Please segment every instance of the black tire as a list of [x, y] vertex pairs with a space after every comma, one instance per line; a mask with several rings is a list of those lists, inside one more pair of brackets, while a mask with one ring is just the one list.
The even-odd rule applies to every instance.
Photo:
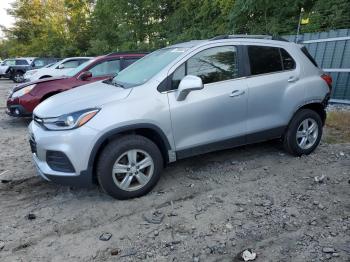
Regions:
[[[108, 144], [100, 154], [97, 166], [97, 177], [99, 184], [104, 191], [111, 196], [117, 199], [123, 200], [143, 196], [153, 189], [159, 180], [163, 167], [163, 160], [162, 155], [158, 147], [150, 140], [145, 137], [137, 135], [126, 135], [117, 138]], [[145, 151], [152, 159], [154, 166], [152, 175], [147, 183], [137, 190], [131, 191], [124, 190], [115, 183], [112, 173], [113, 166], [118, 159], [120, 157], [126, 152], [133, 149]]]
[[[322, 136], [323, 127], [322, 122], [320, 115], [316, 112], [312, 110], [308, 109], [303, 109], [298, 111], [293, 118], [290, 123], [283, 137], [283, 143], [285, 150], [291, 154], [296, 156], [307, 155], [313, 152], [319, 144]], [[310, 148], [305, 149], [299, 146], [297, 139], [297, 133], [298, 129], [303, 121], [309, 119], [313, 119], [317, 124], [318, 133], [317, 137], [315, 141]]]
[[24, 76], [23, 78], [24, 73], [20, 71], [16, 72], [15, 72], [12, 77], [13, 82], [18, 83], [20, 83], [24, 81]]

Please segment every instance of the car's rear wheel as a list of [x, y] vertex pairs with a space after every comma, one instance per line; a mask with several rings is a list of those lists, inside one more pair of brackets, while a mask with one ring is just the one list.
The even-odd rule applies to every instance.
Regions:
[[107, 145], [100, 155], [97, 167], [97, 176], [99, 184], [104, 191], [113, 197], [119, 199], [127, 199], [142, 196], [151, 191], [158, 181], [163, 167], [163, 161], [161, 153], [158, 147], [150, 140], [142, 136], [134, 135], [125, 135], [127, 136], [122, 136]]
[[295, 115], [290, 123], [286, 132], [283, 139], [284, 148], [290, 153], [297, 156], [306, 155], [311, 153], [315, 150], [319, 143], [321, 139], [322, 135], [322, 122], [321, 118], [318, 113], [312, 110], [308, 109], [302, 109]]

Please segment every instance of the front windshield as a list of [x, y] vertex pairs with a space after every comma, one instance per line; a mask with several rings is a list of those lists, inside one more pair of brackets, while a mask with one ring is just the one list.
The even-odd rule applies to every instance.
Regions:
[[158, 73], [163, 68], [173, 61], [187, 50], [187, 48], [164, 48], [151, 53], [143, 58], [139, 60], [120, 72], [118, 75], [113, 78], [113, 83], [124, 86], [125, 88], [137, 86], [145, 83]]
[[71, 70], [67, 73], [64, 75], [71, 77], [75, 76], [78, 73], [88, 65], [94, 61], [95, 60], [88, 60], [77, 67]]

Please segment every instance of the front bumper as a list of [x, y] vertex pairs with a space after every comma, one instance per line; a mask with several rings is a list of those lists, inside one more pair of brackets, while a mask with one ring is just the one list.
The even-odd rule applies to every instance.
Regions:
[[9, 116], [16, 117], [29, 117], [33, 114], [31, 112], [27, 112], [25, 108], [21, 105], [8, 105], [5, 111]]
[[11, 91], [7, 100], [7, 105], [6, 112], [9, 116], [16, 117], [30, 117], [32, 114], [32, 107], [29, 101], [33, 100], [32, 99], [32, 95], [26, 94], [22, 97], [18, 97], [12, 98], [12, 91]]
[[[84, 187], [91, 187], [94, 183], [92, 174], [92, 170], [88, 171], [88, 162], [92, 146], [94, 141], [93, 140], [97, 135], [97, 131], [88, 127], [84, 126], [77, 129], [66, 131], [49, 131], [45, 130], [36, 123], [32, 121], [29, 127], [30, 140], [33, 159], [39, 175], [46, 180], [65, 185]], [[69, 160], [73, 167], [73, 172], [65, 172], [54, 170], [48, 161], [47, 154], [50, 151], [62, 152]]]

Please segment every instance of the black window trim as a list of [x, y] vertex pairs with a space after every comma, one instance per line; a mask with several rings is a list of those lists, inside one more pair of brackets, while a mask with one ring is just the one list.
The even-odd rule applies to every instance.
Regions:
[[[284, 48], [280, 46], [264, 45], [250, 44], [248, 45], [244, 45], [245, 53], [246, 65], [248, 65], [247, 71], [248, 73], [246, 77], [249, 78], [267, 75], [276, 74], [292, 71], [296, 70], [297, 68], [297, 63], [293, 56]], [[256, 46], [269, 47], [278, 48], [279, 50], [280, 57], [282, 68], [282, 70], [280, 71], [276, 71], [267, 73], [252, 75], [251, 70], [249, 56], [248, 51], [248, 47], [250, 46]], [[281, 51], [281, 49], [284, 49], [290, 56], [293, 60], [295, 64], [295, 66], [293, 69], [285, 70], [284, 69], [283, 61]]]
[[248, 68], [250, 73], [249, 65], [249, 63], [247, 68], [246, 63], [244, 63], [245, 54], [244, 53], [246, 52], [241, 44], [229, 44], [225, 45], [211, 46], [209, 47], [201, 50], [193, 54], [189, 57], [182, 63], [175, 68], [171, 74], [170, 74], [159, 84], [157, 88], [158, 92], [163, 93], [167, 93], [174, 92], [178, 89], [171, 89], [172, 82], [171, 80], [175, 71], [179, 68], [185, 63], [185, 73], [187, 76], [187, 61], [194, 56], [199, 53], [206, 50], [213, 48], [224, 47], [231, 46], [236, 48], [237, 56], [238, 77], [233, 79], [228, 79], [216, 82], [206, 84], [204, 85], [209, 85], [215, 83], [219, 83], [229, 81], [233, 81], [240, 80], [247, 77], [249, 72], [247, 70]]

